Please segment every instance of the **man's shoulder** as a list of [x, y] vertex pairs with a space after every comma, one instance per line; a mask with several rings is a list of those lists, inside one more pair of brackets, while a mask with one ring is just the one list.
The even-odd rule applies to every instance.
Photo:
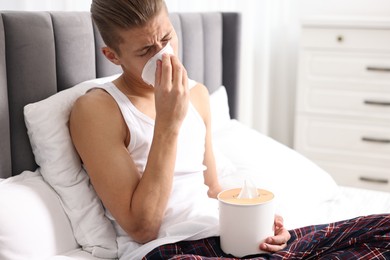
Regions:
[[82, 118], [91, 120], [94, 118], [100, 120], [106, 118], [111, 118], [116, 114], [121, 114], [116, 103], [109, 93], [107, 93], [104, 89], [98, 88], [94, 88], [84, 94], [77, 99], [74, 104], [72, 108], [71, 115], [77, 115], [77, 118]]
[[72, 110], [88, 112], [86, 111], [92, 111], [90, 112], [96, 111], [100, 109], [107, 109], [111, 106], [115, 104], [115, 102], [112, 98], [109, 93], [107, 93], [104, 89], [98, 88], [93, 88], [78, 98], [73, 106]]
[[209, 94], [209, 92], [206, 86], [201, 83], [196, 82], [192, 88], [190, 90], [191, 96], [204, 99], [204, 98], [208, 98]]

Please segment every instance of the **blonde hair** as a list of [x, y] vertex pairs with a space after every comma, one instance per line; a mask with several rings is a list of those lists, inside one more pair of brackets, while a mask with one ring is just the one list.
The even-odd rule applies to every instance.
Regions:
[[167, 10], [164, 0], [93, 0], [91, 6], [91, 12], [92, 18], [98, 29], [106, 45], [111, 48], [119, 54], [119, 45], [123, 40], [120, 35], [120, 30], [126, 30], [145, 25], [148, 21], [159, 13], [163, 8]]

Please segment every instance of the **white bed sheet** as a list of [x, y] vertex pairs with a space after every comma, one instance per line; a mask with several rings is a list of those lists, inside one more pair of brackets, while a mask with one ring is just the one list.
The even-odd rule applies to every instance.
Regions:
[[315, 212], [307, 222], [306, 224], [316, 224], [332, 222], [366, 215], [375, 214], [390, 213], [390, 193], [388, 192], [376, 191], [350, 187], [340, 186], [339, 189], [339, 193], [331, 200], [313, 206], [313, 212]]
[[329, 223], [366, 215], [377, 214], [390, 213], [390, 193], [378, 191], [354, 188], [350, 187], [340, 186], [338, 194], [330, 200], [322, 202], [317, 204], [313, 204], [305, 210], [300, 209], [300, 210], [285, 212], [281, 212], [281, 213], [285, 220], [286, 229], [292, 229], [304, 226]]

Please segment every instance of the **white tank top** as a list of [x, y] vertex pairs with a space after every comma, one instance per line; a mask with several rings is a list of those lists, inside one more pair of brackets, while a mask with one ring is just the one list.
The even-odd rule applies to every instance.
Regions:
[[[216, 201], [207, 197], [207, 188], [204, 184], [203, 172], [206, 168], [203, 163], [205, 148], [206, 127], [203, 120], [194, 106], [190, 103], [187, 114], [183, 122], [179, 133], [172, 191], [160, 230], [159, 235], [157, 239], [143, 245], [136, 243], [117, 223], [108, 211], [107, 216], [111, 219], [117, 232], [118, 254], [122, 259], [139, 259], [159, 245], [185, 240], [193, 240], [218, 235], [217, 218], [218, 213]], [[130, 142], [128, 146], [128, 150], [141, 174], [144, 172], [154, 132], [154, 120], [137, 109], [125, 95], [110, 81], [99, 87], [107, 91], [116, 101], [130, 132]], [[196, 81], [188, 80], [190, 89], [196, 85]]]

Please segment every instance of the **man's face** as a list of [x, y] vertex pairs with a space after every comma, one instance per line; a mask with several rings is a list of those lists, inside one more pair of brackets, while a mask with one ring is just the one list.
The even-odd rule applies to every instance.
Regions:
[[176, 55], [178, 54], [178, 41], [176, 33], [169, 19], [169, 17], [166, 11], [162, 10], [161, 12], [148, 22], [145, 26], [124, 31], [121, 31], [120, 34], [123, 40], [119, 46], [120, 54], [118, 58], [124, 70], [132, 77], [139, 80], [141, 77], [142, 70], [148, 60], [163, 48], [169, 41]]

